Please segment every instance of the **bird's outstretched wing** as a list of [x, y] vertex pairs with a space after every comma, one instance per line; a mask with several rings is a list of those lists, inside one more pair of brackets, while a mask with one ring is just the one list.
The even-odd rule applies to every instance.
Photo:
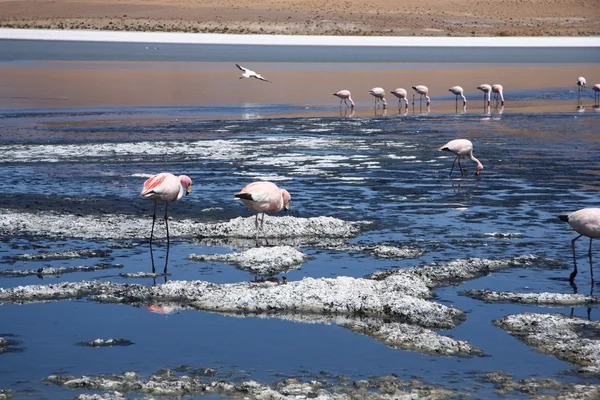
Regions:
[[247, 71], [247, 69], [243, 67], [236, 63], [237, 64], [235, 64], [237, 68], [243, 71]]
[[266, 79], [263, 77], [259, 75], [258, 75], [254, 76], [254, 77], [260, 80], [265, 81], [271, 83], [271, 81]]

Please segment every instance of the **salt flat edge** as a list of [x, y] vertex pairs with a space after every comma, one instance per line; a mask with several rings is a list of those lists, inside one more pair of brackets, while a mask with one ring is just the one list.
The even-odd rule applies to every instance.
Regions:
[[570, 48], [579, 47], [600, 47], [600, 37], [406, 37], [384, 36], [333, 36], [299, 35], [258, 35], [164, 32], [142, 32], [87, 30], [33, 29], [0, 28], [0, 39], [79, 41], [112, 42], [202, 44], [259, 45], [336, 46], [411, 47], [566, 47]]

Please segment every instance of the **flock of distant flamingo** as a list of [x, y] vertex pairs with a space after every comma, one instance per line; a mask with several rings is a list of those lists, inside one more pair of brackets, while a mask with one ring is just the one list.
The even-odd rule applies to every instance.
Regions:
[[[490, 85], [488, 84], [482, 84], [476, 87], [484, 93], [484, 101], [489, 106], [491, 102], [491, 94], [493, 93], [497, 104], [504, 106], [503, 86], [499, 84]], [[385, 90], [380, 87], [374, 87], [367, 92], [375, 98], [374, 106], [376, 109], [381, 101], [383, 109], [387, 109], [387, 102], [385, 98]], [[355, 105], [349, 90], [344, 89], [332, 94], [340, 99], [340, 108], [343, 103], [348, 107], [354, 109]], [[408, 94], [406, 89], [402, 88], [396, 88], [390, 92], [398, 99], [398, 106], [401, 111], [403, 103], [408, 110]], [[413, 91], [413, 106], [415, 102], [415, 94], [420, 94], [420, 105], [422, 105], [422, 98], [426, 97], [426, 105], [429, 106], [431, 102], [428, 92], [427, 86], [422, 85], [412, 86]], [[236, 67], [242, 71], [242, 76], [238, 79], [249, 78], [253, 78], [267, 82], [271, 82], [256, 72], [240, 65], [236, 63]], [[462, 86], [453, 86], [448, 90], [456, 96], [456, 102], [460, 96], [463, 102], [464, 107], [467, 102]], [[581, 107], [581, 96], [587, 80], [583, 77], [579, 77], [576, 82], [578, 87], [578, 107]], [[594, 107], [600, 107], [600, 84], [595, 84], [592, 88], [594, 92]]]
[[[292, 197], [287, 190], [279, 188], [276, 184], [266, 181], [257, 181], [247, 185], [240, 191], [234, 194], [234, 198], [241, 200], [246, 207], [256, 213], [255, 222], [255, 238], [256, 246], [260, 246], [259, 235], [261, 232], [268, 247], [269, 244], [263, 226], [265, 212], [277, 212], [288, 209]], [[186, 175], [176, 176], [165, 172], [154, 175], [145, 181], [140, 195], [154, 201], [154, 207], [152, 227], [150, 238], [150, 248], [152, 263], [152, 272], [155, 273], [154, 261], [152, 253], [152, 242], [158, 201], [165, 202], [164, 220], [167, 236], [167, 252], [163, 274], [167, 273], [168, 256], [170, 244], [167, 211], [168, 203], [180, 200], [184, 193], [189, 194], [191, 191], [192, 179]], [[577, 273], [575, 243], [580, 237], [585, 236], [590, 238], [590, 242], [588, 254], [590, 265], [591, 279], [593, 283], [592, 252], [592, 239], [600, 239], [600, 208], [584, 208], [567, 215], [558, 215], [559, 219], [568, 223], [580, 235], [572, 240], [572, 245], [574, 268], [568, 280], [573, 282]], [[450, 173], [450, 177], [457, 162], [462, 176], [466, 173], [461, 163], [462, 158], [467, 157], [477, 164], [475, 175], [479, 175], [484, 168], [482, 164], [473, 154], [473, 143], [466, 139], [454, 139], [441, 146], [436, 150], [452, 152], [455, 156]], [[503, 88], [500, 84], [492, 85], [484, 84], [476, 87], [484, 93], [484, 101], [490, 102], [490, 93], [496, 93], [496, 101], [504, 105]], [[381, 101], [384, 108], [387, 107], [384, 89], [377, 87], [370, 89], [368, 93], [375, 97], [375, 108]], [[355, 107], [349, 90], [341, 90], [333, 94], [340, 98], [340, 102], [351, 108]], [[408, 108], [407, 91], [401, 87], [390, 92], [399, 100], [399, 108], [403, 101]], [[243, 73], [242, 78], [248, 78], [252, 77], [260, 80], [270, 82], [255, 72], [235, 64]], [[422, 85], [412, 87], [416, 92], [430, 104], [427, 87]], [[448, 90], [456, 95], [456, 100], [461, 97], [464, 105], [467, 101], [460, 86], [454, 86]], [[586, 79], [580, 76], [577, 80], [579, 98], [586, 85]], [[600, 83], [593, 86], [596, 103], [600, 94]], [[262, 213], [262, 217], [259, 224], [259, 217]]]
[[[491, 85], [487, 84], [482, 84], [476, 88], [480, 90], [484, 93], [484, 101], [490, 106], [491, 100], [491, 93], [494, 93], [496, 102], [503, 106], [505, 102], [503, 94], [503, 89], [502, 85], [498, 84]], [[380, 87], [374, 87], [367, 92], [376, 98], [374, 107], [377, 108], [380, 101], [384, 109], [387, 108], [387, 102], [385, 98], [385, 90]], [[389, 92], [398, 99], [398, 106], [401, 111], [403, 102], [407, 110], [409, 106], [407, 89], [402, 88], [397, 88]], [[411, 86], [414, 91], [412, 103], [414, 106], [416, 93], [420, 95], [420, 107], [421, 105], [424, 96], [428, 107], [432, 101], [428, 95], [429, 89], [423, 85]], [[344, 89], [332, 94], [340, 99], [340, 108], [343, 103], [350, 108], [354, 108], [355, 104], [351, 96], [351, 91]], [[456, 102], [460, 96], [463, 102], [463, 107], [467, 102], [462, 86], [453, 86], [448, 90], [456, 96]]]

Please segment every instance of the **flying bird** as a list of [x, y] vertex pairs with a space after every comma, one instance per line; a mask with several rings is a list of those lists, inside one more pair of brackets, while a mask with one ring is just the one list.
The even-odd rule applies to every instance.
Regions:
[[249, 78], [255, 78], [263, 81], [270, 82], [271, 82], [263, 77], [259, 74], [254, 71], [248, 69], [236, 63], [236, 67], [242, 71], [243, 71], [242, 76], [238, 79]]
[[[258, 181], [249, 184], [243, 188], [240, 192], [234, 194], [235, 198], [240, 199], [247, 208], [257, 213], [255, 218], [256, 238], [256, 246], [259, 247], [259, 232], [262, 232], [264, 238], [267, 245], [269, 245], [268, 240], [264, 231], [263, 226], [265, 213], [270, 212], [278, 212], [283, 209], [287, 211], [291, 200], [291, 195], [287, 190], [281, 189], [272, 182], [264, 181]], [[262, 216], [259, 227], [258, 221], [260, 213]]]
[[168, 203], [180, 200], [184, 192], [188, 195], [191, 191], [192, 180], [189, 176], [185, 175], [176, 176], [170, 173], [160, 173], [151, 177], [144, 182], [140, 196], [154, 200], [154, 208], [151, 235], [150, 238], [150, 248], [152, 264], [152, 273], [155, 273], [154, 259], [152, 253], [152, 247], [153, 233], [156, 217], [157, 202], [165, 202], [164, 220], [167, 234], [167, 251], [164, 270], [165, 275], [167, 271], [170, 241], [168, 226], [168, 214], [167, 216]]
[[574, 269], [569, 278], [569, 282], [573, 282], [577, 274], [577, 268], [575, 248], [575, 243], [580, 237], [585, 236], [590, 238], [590, 242], [588, 254], [590, 265], [591, 280], [594, 281], [592, 263], [592, 240], [600, 238], [600, 208], [583, 208], [567, 215], [559, 215], [558, 218], [563, 221], [568, 222], [570, 226], [580, 235], [571, 240], [574, 265]]
[[386, 109], [387, 107], [387, 103], [385, 97], [385, 92], [383, 88], [379, 87], [375, 87], [369, 90], [369, 94], [370, 94], [375, 97], [375, 107], [376, 109], [379, 102], [380, 101], [384, 102], [383, 103], [383, 108]]
[[439, 151], [447, 151], [451, 152], [456, 155], [450, 173], [451, 176], [456, 162], [458, 159], [458, 164], [461, 171], [461, 175], [463, 175], [465, 171], [461, 164], [460, 159], [466, 156], [473, 161], [477, 163], [477, 169], [475, 175], [479, 175], [483, 167], [479, 160], [473, 156], [473, 146], [472, 142], [466, 139], [454, 139], [443, 145], [438, 148]]
[[[427, 100], [427, 101], [426, 105], [429, 106], [430, 104], [430, 98], [428, 95], [428, 89], [426, 86], [422, 85], [416, 85], [418, 86], [413, 86], [412, 89], [416, 91], [417, 94], [420, 94], [420, 106], [421, 106], [423, 95]], [[413, 106], [414, 104], [414, 99], [415, 95], [413, 92]]]
[[398, 98], [398, 103], [400, 111], [402, 108], [402, 100], [404, 100], [405, 104], [405, 108], [408, 109], [407, 91], [403, 88], [397, 88], [392, 91], [391, 90], [391, 94]]
[[496, 101], [496, 104], [499, 100], [500, 101], [502, 106], [504, 106], [503, 87], [503, 86], [499, 84], [496, 84], [492, 85], [492, 92], [494, 93], [494, 97]]
[[[340, 108], [343, 101], [346, 106], [353, 108], [356, 107], [351, 97], [351, 92], [348, 90], [341, 90], [332, 94], [337, 97], [340, 98]], [[350, 104], [347, 104], [349, 100]]]

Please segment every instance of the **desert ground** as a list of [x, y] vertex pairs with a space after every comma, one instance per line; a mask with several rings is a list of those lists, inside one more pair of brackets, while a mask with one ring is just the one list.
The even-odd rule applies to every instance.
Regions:
[[0, 0], [0, 27], [144, 31], [224, 33], [301, 35], [444, 36], [600, 36], [600, 8], [596, 0], [497, 0], [493, 1], [469, 0], [431, 0], [407, 1], [371, 0], [367, 2], [356, 0], [309, 0], [305, 1], [281, 0], [258, 1], [250, 0], [90, 0]]

